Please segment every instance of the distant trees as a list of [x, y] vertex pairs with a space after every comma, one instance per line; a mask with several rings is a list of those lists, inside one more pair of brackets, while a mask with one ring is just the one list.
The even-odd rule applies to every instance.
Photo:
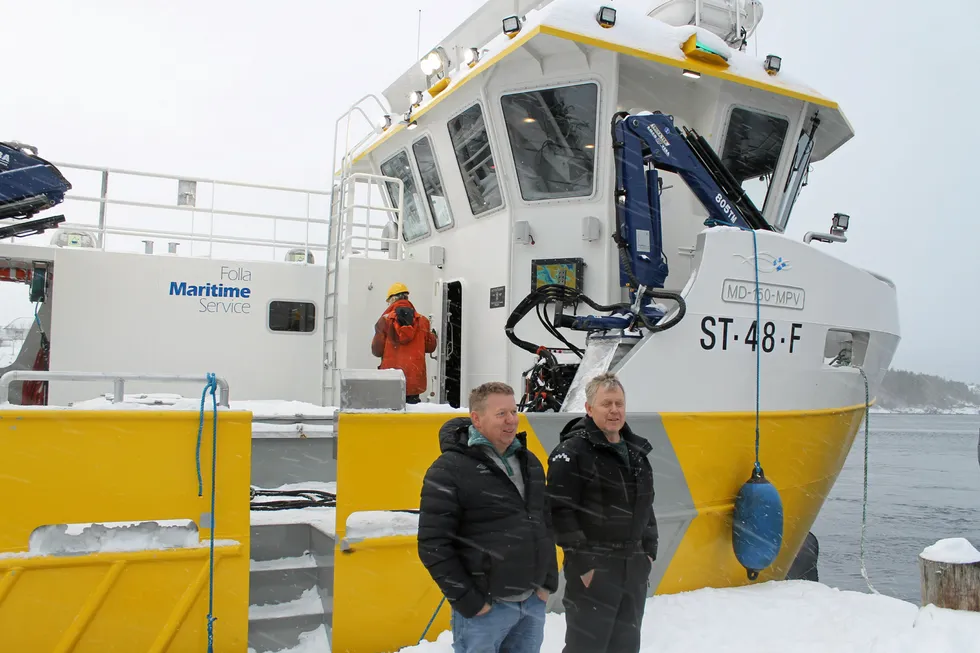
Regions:
[[947, 410], [963, 406], [980, 406], [980, 393], [965, 383], [946, 379], [941, 377], [902, 370], [890, 369], [885, 375], [880, 393], [878, 405], [887, 409], [896, 409], [913, 408]]

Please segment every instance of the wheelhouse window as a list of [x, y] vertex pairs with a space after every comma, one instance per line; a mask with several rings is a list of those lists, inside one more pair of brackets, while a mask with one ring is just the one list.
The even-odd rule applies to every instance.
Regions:
[[522, 197], [529, 201], [589, 196], [593, 193], [597, 116], [598, 86], [594, 83], [584, 84], [509, 94], [500, 98], [509, 140], [513, 154]]
[[[383, 176], [401, 179], [404, 187], [404, 207], [401, 213], [403, 228], [403, 239], [407, 242], [421, 238], [429, 234], [429, 227], [422, 207], [407, 153], [403, 150], [399, 152], [381, 164], [380, 168]], [[398, 189], [395, 183], [385, 181], [390, 198], [393, 207], [398, 208]]]
[[280, 332], [289, 332], [310, 333], [316, 330], [316, 311], [315, 304], [308, 302], [284, 301], [271, 301], [269, 305], [268, 323], [270, 330]]
[[770, 196], [772, 174], [776, 167], [787, 133], [789, 122], [786, 118], [739, 107], [735, 107], [731, 110], [721, 160], [755, 205], [763, 212]]
[[441, 229], [451, 226], [453, 222], [450, 206], [446, 196], [429, 136], [425, 136], [415, 142], [412, 146], [429, 209], [436, 229]]
[[481, 106], [476, 104], [448, 121], [448, 129], [472, 213], [476, 216], [502, 206], [503, 200], [496, 172], [495, 164]]

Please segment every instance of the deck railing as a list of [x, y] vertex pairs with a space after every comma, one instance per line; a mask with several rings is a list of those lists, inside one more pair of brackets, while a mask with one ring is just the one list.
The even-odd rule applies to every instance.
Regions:
[[[58, 231], [88, 234], [92, 241], [88, 245], [103, 250], [153, 253], [158, 240], [166, 242], [168, 254], [226, 258], [268, 258], [289, 260], [322, 264], [327, 255], [330, 191], [259, 184], [120, 169], [61, 162], [53, 162], [74, 186], [57, 210], [68, 218]], [[48, 235], [34, 236], [29, 239], [52, 238]]]

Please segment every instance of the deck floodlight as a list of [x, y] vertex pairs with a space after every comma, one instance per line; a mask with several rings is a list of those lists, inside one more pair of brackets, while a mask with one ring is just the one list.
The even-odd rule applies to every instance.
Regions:
[[383, 131], [384, 131], [391, 127], [392, 121], [390, 114], [386, 114], [378, 121], [378, 127]]
[[177, 206], [196, 207], [196, 181], [192, 180], [178, 180], [178, 189]]
[[462, 58], [464, 65], [471, 67], [478, 63], [480, 57], [480, 53], [479, 49], [470, 47], [466, 49], [463, 53]]
[[449, 61], [444, 49], [439, 46], [429, 52], [420, 62], [420, 67], [423, 73], [426, 77], [441, 73], [443, 76], [449, 67]]
[[285, 260], [288, 262], [293, 262], [300, 263], [305, 262], [309, 264], [314, 264], [314, 258], [312, 252], [303, 248], [294, 248], [289, 250], [286, 254]]
[[53, 236], [50, 243], [58, 247], [70, 247], [93, 248], [96, 246], [96, 239], [89, 233], [81, 231], [70, 231], [59, 229]]
[[406, 128], [408, 130], [413, 130], [417, 128], [417, 121], [413, 120], [409, 122]]
[[829, 233], [807, 232], [804, 236], [803, 243], [809, 243], [813, 240], [826, 243], [832, 243], [836, 242], [843, 243], [847, 242], [846, 232], [849, 225], [849, 214], [835, 213], [832, 219], [832, 225]]
[[775, 75], [780, 71], [781, 65], [781, 57], [771, 54], [766, 57], [764, 64], [764, 68], [769, 75]]
[[602, 5], [596, 15], [596, 19], [599, 25], [604, 28], [610, 28], [614, 26], [616, 22], [616, 11], [614, 8]]
[[849, 214], [835, 213], [832, 220], [832, 232], [837, 232], [842, 233], [847, 231], [849, 223]]
[[699, 79], [701, 76], [700, 72], [695, 71], [687, 69], [684, 69], [682, 73], [685, 77], [695, 79]]
[[521, 29], [521, 24], [520, 19], [517, 15], [512, 15], [502, 19], [502, 25], [503, 33], [512, 39]]
[[420, 105], [423, 99], [423, 95], [422, 91], [412, 91], [409, 95], [409, 102], [412, 107], [416, 107]]

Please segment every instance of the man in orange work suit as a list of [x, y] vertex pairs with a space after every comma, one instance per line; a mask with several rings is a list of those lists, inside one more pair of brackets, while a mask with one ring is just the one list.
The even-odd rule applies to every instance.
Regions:
[[420, 404], [420, 395], [425, 392], [427, 385], [427, 375], [425, 355], [435, 351], [437, 344], [437, 337], [428, 320], [425, 316], [418, 314], [408, 298], [409, 290], [403, 283], [395, 283], [389, 288], [386, 299], [388, 306], [376, 323], [371, 347], [373, 355], [382, 359], [379, 369], [402, 369], [406, 382], [406, 404]]

